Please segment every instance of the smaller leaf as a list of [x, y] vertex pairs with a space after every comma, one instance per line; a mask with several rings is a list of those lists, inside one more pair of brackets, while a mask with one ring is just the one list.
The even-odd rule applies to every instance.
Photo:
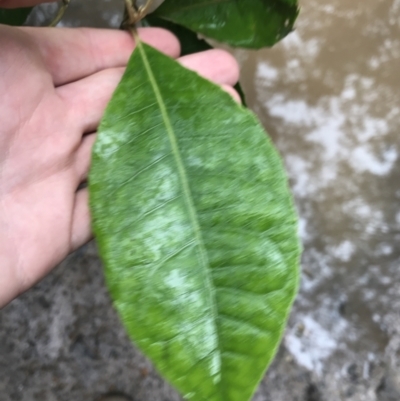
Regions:
[[[182, 26], [155, 16], [151, 14], [141, 21], [143, 26], [158, 27], [164, 28], [174, 33], [179, 40], [181, 44], [181, 56], [192, 54], [198, 52], [209, 50], [214, 48], [207, 42], [203, 39], [199, 38], [198, 34]], [[241, 99], [243, 105], [246, 106], [246, 102], [245, 95], [239, 82], [234, 87], [238, 93]]]
[[0, 24], [10, 25], [17, 26], [22, 26], [25, 21], [30, 13], [32, 9], [33, 8], [29, 8], [7, 9], [1, 9], [0, 7]]
[[170, 0], [166, 0], [154, 13], [157, 16], [182, 25], [187, 28], [211, 38], [228, 44], [235, 47], [255, 48], [257, 49], [275, 44], [293, 30], [293, 26], [298, 14], [297, 0]]
[[142, 21], [143, 26], [160, 27], [166, 29], [174, 33], [179, 40], [181, 45], [181, 56], [212, 49], [213, 47], [203, 39], [198, 38], [198, 34], [184, 27], [183, 26], [150, 14]]

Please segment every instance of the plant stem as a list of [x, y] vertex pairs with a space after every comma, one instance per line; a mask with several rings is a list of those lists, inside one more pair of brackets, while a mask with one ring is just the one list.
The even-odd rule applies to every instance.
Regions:
[[69, 5], [70, 1], [71, 0], [62, 0], [62, 5], [59, 10], [56, 16], [49, 25], [50, 27], [54, 27], [59, 23], [63, 16], [65, 12]]
[[125, 6], [128, 18], [128, 24], [131, 30], [135, 25], [135, 24], [145, 17], [147, 13], [153, 2], [153, 0], [147, 0], [145, 5], [138, 7], [136, 4], [136, 0], [125, 0]]
[[145, 17], [151, 6], [153, 2], [153, 0], [147, 0], [146, 4], [138, 9], [141, 15], [141, 19]]

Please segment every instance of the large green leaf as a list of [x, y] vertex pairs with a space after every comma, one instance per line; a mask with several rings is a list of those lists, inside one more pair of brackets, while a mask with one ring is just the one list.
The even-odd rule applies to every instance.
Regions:
[[[203, 39], [198, 37], [196, 33], [182, 26], [155, 16], [150, 14], [146, 18], [141, 21], [143, 26], [161, 27], [166, 29], [174, 33], [179, 40], [181, 45], [181, 56], [183, 56], [203, 51], [212, 49], [213, 47], [207, 42]], [[241, 99], [243, 105], [246, 105], [245, 95], [241, 87], [240, 83], [235, 84], [235, 88], [239, 95]]]
[[167, 0], [155, 11], [155, 15], [182, 25], [196, 32], [202, 33], [206, 36], [228, 44], [232, 46], [251, 48], [261, 48], [267, 46], [272, 46], [292, 31], [294, 23], [298, 14], [297, 0]]
[[101, 122], [94, 148], [89, 179], [90, 201], [94, 231], [105, 266], [106, 280], [116, 307], [132, 340], [149, 356], [160, 372], [188, 399], [199, 401], [245, 401], [249, 399], [275, 353], [297, 288], [299, 247], [296, 232], [296, 219], [282, 164], [276, 151], [252, 112], [240, 106], [220, 88], [150, 47], [139, 43]]
[[23, 24], [31, 11], [31, 8], [8, 9], [4, 9], [0, 8], [0, 24], [19, 26]]

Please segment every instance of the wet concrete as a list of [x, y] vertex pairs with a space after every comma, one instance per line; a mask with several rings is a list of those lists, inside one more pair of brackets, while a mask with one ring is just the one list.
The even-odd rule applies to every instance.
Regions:
[[[253, 401], [400, 401], [400, 222], [400, 165], [399, 160], [400, 102], [400, 0], [302, 0], [302, 13], [295, 32], [274, 48], [257, 52], [234, 51], [242, 65], [242, 81], [251, 108], [257, 113], [284, 157], [301, 219], [300, 229], [304, 247], [301, 288], [283, 342], [276, 359], [261, 384]], [[136, 401], [174, 401], [180, 398], [153, 370], [148, 362], [131, 346], [112, 308], [104, 286], [101, 268], [94, 245], [90, 244], [69, 258], [41, 283], [0, 312], [0, 401], [23, 400], [94, 400], [108, 392], [123, 392]], [[119, 26], [121, 1], [75, 0], [63, 21], [64, 25]], [[36, 19], [45, 20], [40, 12]]]

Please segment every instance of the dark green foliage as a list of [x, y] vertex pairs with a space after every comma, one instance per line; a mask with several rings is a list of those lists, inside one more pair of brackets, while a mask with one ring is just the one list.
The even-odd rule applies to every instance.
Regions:
[[17, 26], [23, 25], [23, 24], [30, 13], [32, 9], [30, 8], [8, 9], [4, 9], [0, 8], [0, 24], [12, 25]]
[[178, 0], [167, 0], [154, 12], [157, 16], [179, 24], [208, 37], [233, 46], [259, 49], [268, 46], [272, 46], [292, 31], [298, 12], [297, 1], [293, 0]]
[[[181, 55], [183, 56], [203, 51], [212, 49], [213, 48], [208, 42], [203, 39], [199, 38], [198, 34], [182, 26], [155, 16], [153, 15], [148, 15], [142, 22], [143, 26], [147, 26], [160, 27], [164, 28], [172, 32], [176, 35], [179, 40], [181, 44]], [[239, 95], [241, 99], [243, 105], [246, 105], [245, 95], [241, 87], [240, 83], [235, 84], [235, 88]]]

